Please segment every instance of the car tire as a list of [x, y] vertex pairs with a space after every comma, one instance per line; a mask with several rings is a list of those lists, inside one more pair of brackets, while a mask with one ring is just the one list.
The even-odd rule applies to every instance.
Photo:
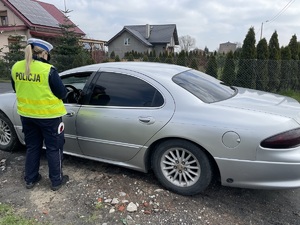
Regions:
[[0, 150], [7, 151], [14, 151], [21, 147], [21, 144], [18, 138], [15, 130], [13, 125], [9, 119], [4, 113], [0, 112]]
[[151, 162], [154, 173], [161, 184], [167, 189], [181, 195], [194, 195], [204, 191], [210, 184], [212, 180], [213, 172], [211, 163], [205, 152], [198, 146], [186, 140], [169, 140], [171, 141], [164, 142], [158, 145], [153, 154]]

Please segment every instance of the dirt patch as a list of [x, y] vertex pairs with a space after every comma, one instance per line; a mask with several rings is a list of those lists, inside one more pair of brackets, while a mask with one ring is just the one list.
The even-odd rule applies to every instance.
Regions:
[[161, 187], [152, 173], [146, 174], [102, 163], [66, 156], [64, 162], [64, 173], [70, 175], [70, 181], [59, 190], [55, 192], [50, 189], [50, 182], [48, 178], [48, 166], [44, 155], [41, 161], [40, 173], [44, 178], [31, 190], [26, 189], [23, 181], [25, 152], [24, 150], [12, 154], [0, 151], [0, 190], [0, 202], [10, 204], [23, 216], [34, 219], [42, 223], [74, 225], [92, 224], [109, 225], [167, 224], [225, 224], [296, 224], [300, 219], [300, 211], [297, 205], [292, 205], [287, 198], [284, 203], [279, 196], [291, 195], [294, 191], [286, 192], [274, 192], [228, 188], [215, 184], [205, 194], [189, 197], [177, 195], [166, 190]]

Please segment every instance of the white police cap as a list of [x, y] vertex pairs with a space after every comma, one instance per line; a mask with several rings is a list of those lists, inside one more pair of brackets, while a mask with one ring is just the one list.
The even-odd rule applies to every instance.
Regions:
[[34, 38], [29, 38], [27, 42], [27, 44], [31, 44], [31, 45], [40, 47], [48, 52], [50, 52], [53, 48], [53, 46], [49, 43], [43, 40]]

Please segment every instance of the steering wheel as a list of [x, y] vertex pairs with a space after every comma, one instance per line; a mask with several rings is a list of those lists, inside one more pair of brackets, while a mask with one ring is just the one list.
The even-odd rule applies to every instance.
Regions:
[[81, 94], [80, 90], [77, 89], [77, 88], [72, 85], [71, 85], [68, 84], [64, 86], [67, 88], [68, 92], [66, 98], [66, 103], [77, 103]]

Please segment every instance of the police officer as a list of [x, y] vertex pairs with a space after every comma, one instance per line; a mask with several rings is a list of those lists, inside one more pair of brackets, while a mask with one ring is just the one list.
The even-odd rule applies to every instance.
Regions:
[[51, 181], [51, 189], [55, 191], [59, 189], [62, 185], [66, 184], [69, 179], [68, 175], [63, 175], [62, 168], [64, 137], [64, 125], [62, 121], [62, 116], [66, 114], [66, 110], [63, 104], [62, 99], [67, 95], [67, 90], [64, 86], [60, 78], [56, 69], [48, 62], [50, 59], [50, 52], [53, 47], [50, 43], [40, 39], [29, 38], [25, 50], [25, 59], [15, 63], [12, 68], [12, 86], [16, 93], [17, 101], [17, 111], [21, 118], [26, 146], [25, 181], [27, 189], [31, 189], [40, 181], [42, 177], [39, 172], [41, 152], [44, 143], [46, 147], [46, 156], [48, 161], [49, 173], [49, 177]]

